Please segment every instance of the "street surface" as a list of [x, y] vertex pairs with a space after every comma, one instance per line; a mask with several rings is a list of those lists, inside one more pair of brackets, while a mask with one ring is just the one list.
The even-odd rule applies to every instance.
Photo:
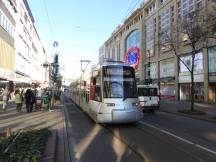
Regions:
[[69, 134], [71, 149], [70, 151], [72, 156], [74, 155], [75, 160], [79, 162], [142, 162], [216, 162], [216, 129], [215, 124], [175, 115], [162, 112], [157, 112], [154, 114], [145, 114], [143, 120], [135, 124], [113, 125], [96, 124], [83, 112], [68, 99], [65, 98], [65, 103], [69, 126]]

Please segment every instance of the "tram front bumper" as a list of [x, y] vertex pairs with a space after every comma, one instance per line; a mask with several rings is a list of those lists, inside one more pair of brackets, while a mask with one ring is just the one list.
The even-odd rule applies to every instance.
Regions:
[[121, 110], [115, 109], [113, 110], [112, 111], [112, 119], [113, 123], [122, 123], [135, 122], [141, 120], [143, 117], [143, 113], [138, 110], [134, 109], [125, 109]]

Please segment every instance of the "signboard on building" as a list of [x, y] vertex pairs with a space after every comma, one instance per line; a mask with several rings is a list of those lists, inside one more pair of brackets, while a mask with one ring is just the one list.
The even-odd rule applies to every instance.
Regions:
[[127, 51], [125, 59], [127, 64], [128, 64], [135, 68], [136, 69], [138, 68], [140, 57], [140, 49], [137, 47], [133, 47], [131, 48]]

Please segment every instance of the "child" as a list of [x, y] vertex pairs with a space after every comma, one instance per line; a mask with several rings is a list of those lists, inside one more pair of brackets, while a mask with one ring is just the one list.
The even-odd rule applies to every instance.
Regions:
[[19, 89], [18, 88], [15, 92], [15, 100], [17, 112], [20, 112], [22, 107], [22, 99], [21, 94]]

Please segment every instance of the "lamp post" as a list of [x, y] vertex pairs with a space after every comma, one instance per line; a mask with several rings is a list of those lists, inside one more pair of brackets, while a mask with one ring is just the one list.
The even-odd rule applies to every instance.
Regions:
[[[50, 111], [52, 106], [53, 108], [54, 102], [54, 89], [56, 89], [56, 85], [55, 83], [58, 78], [57, 79], [58, 75], [58, 66], [59, 68], [58, 60], [58, 56], [57, 52], [58, 42], [56, 41], [54, 41], [53, 46], [55, 50], [55, 54], [53, 63], [48, 63], [47, 61], [41, 65], [46, 69], [49, 67], [49, 87], [51, 87], [51, 105], [50, 107], [49, 105], [49, 109]], [[46, 79], [47, 73], [46, 75], [47, 69], [45, 72], [45, 81]], [[52, 71], [51, 69], [52, 66]]]
[[[89, 60], [80, 60], [81, 66], [81, 73], [82, 71], [80, 78], [80, 82], [79, 93], [80, 93], [79, 97], [80, 95], [79, 100], [79, 106], [81, 102], [81, 90], [82, 76], [83, 74], [86, 70], [88, 66], [91, 61]], [[86, 66], [84, 67], [83, 68], [83, 63], [86, 63]]]

